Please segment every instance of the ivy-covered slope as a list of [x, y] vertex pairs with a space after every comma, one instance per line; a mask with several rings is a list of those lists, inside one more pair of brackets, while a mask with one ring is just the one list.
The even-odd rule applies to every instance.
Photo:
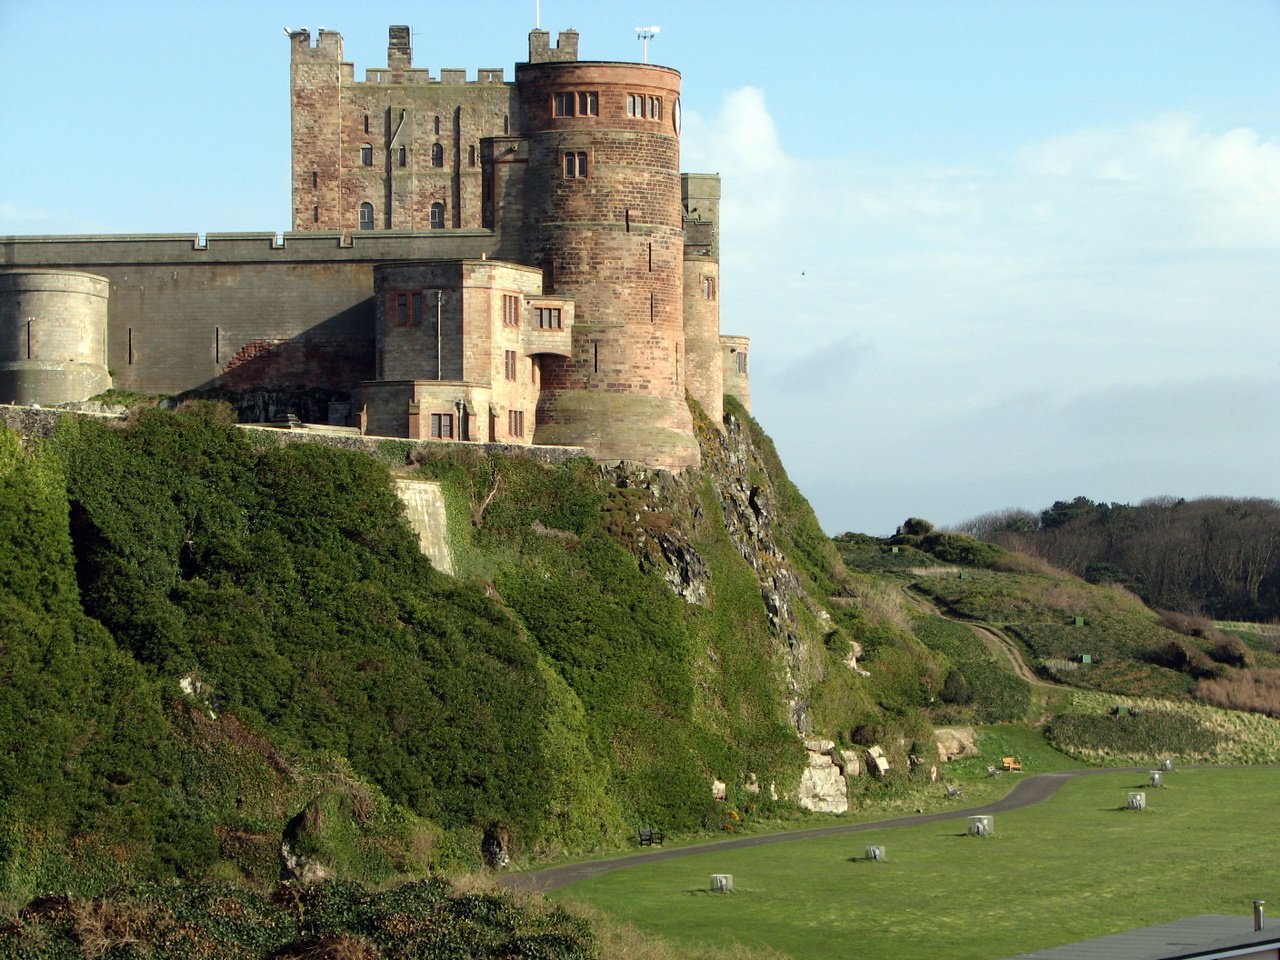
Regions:
[[[381, 458], [316, 443], [283, 443], [235, 428], [217, 405], [193, 405], [178, 413], [146, 410], [124, 425], [66, 417], [48, 442], [0, 439], [0, 713], [5, 741], [0, 758], [0, 897], [12, 905], [46, 889], [93, 891], [120, 882], [209, 874], [268, 887], [279, 877], [281, 838], [337, 874], [377, 881], [419, 874], [433, 864], [477, 861], [482, 830], [500, 823], [516, 856], [617, 845], [646, 823], [676, 832], [719, 823], [712, 781], [759, 810], [776, 801], [750, 784], [774, 784], [783, 804], [804, 762], [796, 727], [837, 656], [823, 645], [840, 631], [805, 586], [839, 575], [814, 531], [794, 522], [788, 496], [773, 510], [774, 484], [739, 420], [728, 434], [702, 423], [707, 467], [682, 475], [484, 455], [462, 447], [384, 443]], [[440, 479], [447, 497], [457, 577], [441, 575], [419, 552], [391, 483], [391, 471]]]

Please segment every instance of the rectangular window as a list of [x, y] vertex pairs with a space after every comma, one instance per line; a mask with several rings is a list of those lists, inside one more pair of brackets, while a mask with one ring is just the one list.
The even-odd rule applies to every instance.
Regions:
[[635, 94], [627, 94], [627, 115], [630, 117], [644, 117], [644, 100], [643, 96]]
[[365, 166], [373, 166], [373, 148], [371, 144], [366, 144], [361, 147], [361, 163]]
[[517, 354], [515, 351], [507, 350], [504, 356], [504, 366], [505, 378], [510, 381], [515, 381], [517, 378]]
[[553, 329], [557, 330], [562, 329], [562, 312], [561, 308], [546, 308], [540, 307], [535, 309], [536, 322], [538, 329]]
[[412, 304], [411, 323], [416, 326], [422, 324], [423, 314], [423, 304], [424, 298], [422, 293], [414, 293], [412, 296]]
[[711, 277], [703, 277], [704, 294], [704, 298], [708, 300], [714, 300], [716, 295], [715, 286], [715, 278]]
[[662, 116], [662, 100], [658, 97], [648, 97], [648, 110], [647, 114], [649, 119], [654, 120], [661, 120]]
[[503, 295], [503, 322], [505, 326], [518, 326], [519, 322], [520, 307], [520, 297], [509, 295]]
[[396, 306], [396, 326], [401, 327], [409, 326], [409, 299], [407, 294], [398, 294]]
[[445, 414], [433, 413], [431, 416], [431, 434], [432, 438], [444, 439], [453, 439], [454, 435], [454, 414]]
[[736, 358], [737, 366], [737, 370], [740, 375], [745, 375], [747, 372], [747, 355], [745, 352], [739, 351]]
[[553, 117], [598, 116], [598, 93], [593, 91], [574, 91], [572, 92], [560, 92], [553, 95], [552, 107]]
[[508, 410], [508, 435], [511, 437], [524, 437], [524, 412], [520, 410]]
[[564, 176], [569, 179], [586, 178], [588, 174], [588, 157], [586, 152], [571, 152], [564, 153]]

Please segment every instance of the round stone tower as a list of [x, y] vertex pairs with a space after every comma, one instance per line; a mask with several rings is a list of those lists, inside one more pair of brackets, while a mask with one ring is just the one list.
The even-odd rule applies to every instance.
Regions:
[[522, 245], [524, 262], [543, 268], [544, 292], [576, 301], [571, 358], [545, 357], [534, 443], [581, 445], [597, 460], [633, 460], [677, 470], [700, 462], [686, 399], [683, 313], [684, 244], [679, 163], [679, 73], [666, 67], [639, 64], [569, 61], [525, 63], [516, 68], [523, 131], [529, 146]]
[[111, 381], [107, 366], [108, 279], [83, 272], [43, 269], [0, 272], [0, 403], [53, 404], [84, 400], [111, 387]]

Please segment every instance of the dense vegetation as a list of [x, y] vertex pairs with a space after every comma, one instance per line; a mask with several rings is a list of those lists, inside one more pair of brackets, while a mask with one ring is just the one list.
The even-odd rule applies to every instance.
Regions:
[[1010, 509], [981, 516], [961, 525], [966, 533], [1038, 556], [1093, 583], [1121, 583], [1141, 596], [1150, 606], [1188, 613], [1206, 613], [1225, 620], [1270, 621], [1280, 618], [1280, 501], [1255, 498], [1152, 499], [1136, 505], [1094, 502], [1083, 496], [1069, 501], [1058, 501], [1038, 514]]
[[535, 958], [539, 960], [586, 960], [597, 955], [588, 923], [554, 907], [532, 910], [514, 904], [509, 897], [491, 893], [458, 893], [438, 877], [374, 893], [348, 881], [330, 881], [284, 890], [274, 898], [223, 884], [152, 884], [115, 891], [111, 895], [92, 899], [59, 895], [43, 897], [24, 908], [17, 922], [0, 927], [0, 957], [16, 960], [90, 960], [103, 957], [162, 957], [166, 960], [259, 960], [293, 958], [343, 958], [347, 960], [454, 960], [458, 958]]

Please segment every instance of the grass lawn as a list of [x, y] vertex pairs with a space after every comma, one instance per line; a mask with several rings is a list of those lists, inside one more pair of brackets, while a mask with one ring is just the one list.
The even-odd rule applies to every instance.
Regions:
[[[1165, 775], [1166, 788], [1148, 789], [1145, 775], [1119, 772], [1090, 775], [1068, 783], [1048, 803], [995, 817], [995, 837], [966, 837], [964, 820], [692, 856], [614, 872], [558, 891], [558, 900], [583, 902], [678, 944], [768, 946], [799, 958], [994, 960], [1022, 952], [1204, 912], [1239, 914], [1247, 931], [1252, 898], [1280, 902], [1280, 877], [1272, 844], [1280, 832], [1280, 769], [1177, 770]], [[711, 873], [733, 874], [735, 891], [728, 895], [707, 893]], [[1129, 790], [1147, 790], [1147, 811], [1124, 810]], [[879, 863], [862, 860], [867, 844], [884, 844], [888, 860]]]

